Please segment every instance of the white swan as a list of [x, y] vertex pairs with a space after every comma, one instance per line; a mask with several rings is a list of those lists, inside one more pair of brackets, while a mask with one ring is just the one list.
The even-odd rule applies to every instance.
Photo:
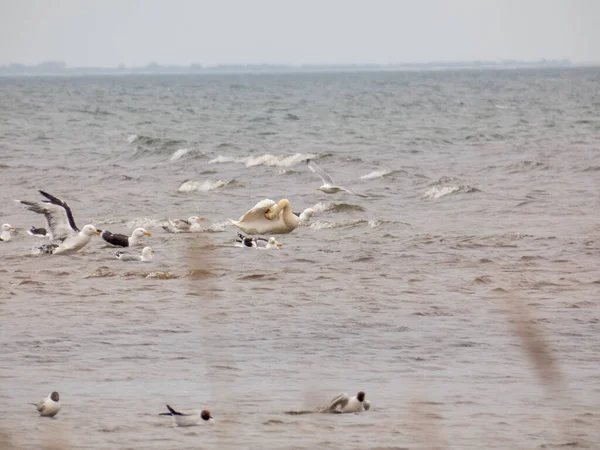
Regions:
[[266, 199], [259, 202], [251, 209], [247, 212], [237, 221], [229, 219], [231, 223], [238, 227], [247, 234], [284, 234], [292, 232], [299, 224], [299, 217], [293, 213], [290, 203], [287, 199], [282, 199], [277, 203], [269, 199]]

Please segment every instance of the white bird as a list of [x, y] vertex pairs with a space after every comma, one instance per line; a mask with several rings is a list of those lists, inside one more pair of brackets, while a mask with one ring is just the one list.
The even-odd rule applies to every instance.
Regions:
[[53, 417], [60, 411], [61, 407], [59, 396], [58, 392], [55, 391], [48, 395], [48, 397], [37, 403], [32, 403], [37, 409], [41, 416], [48, 417]]
[[367, 197], [364, 195], [358, 194], [348, 189], [341, 186], [335, 185], [335, 184], [331, 176], [320, 167], [311, 159], [307, 160], [307, 164], [310, 170], [318, 175], [322, 180], [324, 184], [316, 189], [328, 194], [333, 194], [342, 191], [355, 195], [363, 197]]
[[187, 219], [176, 219], [174, 220], [168, 219], [168, 224], [162, 227], [167, 231], [174, 233], [185, 232], [191, 232], [200, 227], [200, 221], [204, 221], [204, 218], [197, 216], [192, 216]]
[[263, 248], [268, 250], [273, 249], [277, 249], [283, 245], [277, 241], [275, 237], [270, 237], [267, 243], [264, 247], [259, 246], [258, 248]]
[[6, 223], [1, 226], [0, 238], [0, 242], [1, 241], [9, 242], [12, 238], [12, 233], [10, 232], [14, 231], [14, 227], [7, 223]]
[[40, 190], [39, 192], [47, 199], [40, 202], [36, 202], [17, 200], [17, 202], [26, 206], [28, 210], [44, 215], [47, 225], [52, 243], [43, 245], [38, 249], [46, 253], [56, 254], [76, 252], [85, 246], [90, 240], [92, 236], [99, 233], [93, 225], [86, 225], [80, 231], [76, 226], [71, 209], [66, 202], [45, 192]]
[[353, 413], [369, 410], [370, 406], [370, 402], [365, 399], [365, 392], [359, 391], [356, 396], [350, 397], [345, 393], [339, 395], [332, 399], [328, 406], [320, 411], [324, 412]]
[[287, 199], [282, 199], [277, 203], [269, 199], [266, 199], [259, 202], [251, 209], [247, 212], [237, 221], [229, 219], [231, 223], [238, 227], [247, 234], [284, 234], [292, 232], [299, 224], [299, 217], [293, 213], [290, 203]]
[[173, 424], [180, 427], [184, 427], [200, 425], [203, 422], [210, 422], [215, 421], [208, 410], [203, 410], [177, 411], [168, 405], [165, 405], [169, 411], [168, 413], [161, 413], [158, 415], [170, 415], [173, 420]]
[[316, 212], [314, 209], [310, 208], [306, 208], [303, 212], [298, 215], [299, 221], [301, 225], [306, 225], [310, 220], [310, 219]]
[[117, 259], [124, 261], [134, 261], [149, 262], [153, 260], [152, 253], [156, 252], [150, 247], [145, 247], [142, 251], [141, 255], [132, 255], [125, 253], [121, 251], [117, 251], [115, 254]]
[[111, 246], [116, 247], [129, 247], [137, 245], [141, 243], [141, 239], [145, 236], [152, 236], [151, 232], [150, 232], [143, 228], [139, 227], [134, 230], [130, 236], [122, 234], [114, 234], [107, 230], [98, 230], [102, 239]]

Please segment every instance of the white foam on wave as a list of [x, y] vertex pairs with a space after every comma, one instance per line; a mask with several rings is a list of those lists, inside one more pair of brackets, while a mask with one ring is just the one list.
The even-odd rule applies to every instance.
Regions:
[[200, 192], [208, 192], [217, 189], [225, 187], [228, 183], [221, 180], [206, 180], [202, 182], [190, 180], [185, 180], [178, 189], [178, 192], [186, 193], [199, 191]]
[[384, 169], [380, 170], [377, 170], [373, 171], [368, 174], [361, 176], [360, 179], [367, 180], [381, 178], [391, 174], [395, 172], [394, 171], [390, 169]]
[[297, 153], [293, 155], [282, 155], [266, 154], [255, 156], [240, 157], [238, 158], [220, 155], [209, 161], [209, 164], [222, 163], [236, 163], [243, 164], [247, 167], [263, 166], [272, 167], [280, 167], [287, 168], [292, 167], [309, 159], [317, 157], [318, 155], [309, 153], [305, 154], [301, 153]]
[[232, 225], [231, 222], [227, 221], [221, 221], [223, 222], [218, 222], [214, 223], [209, 226], [204, 228], [205, 227], [195, 228], [190, 231], [192, 232], [221, 232], [225, 231]]
[[132, 231], [136, 228], [141, 227], [145, 228], [145, 229], [149, 230], [160, 227], [164, 224], [164, 220], [145, 217], [135, 218], [125, 222], [124, 227]]
[[180, 159], [186, 155], [190, 152], [190, 150], [186, 148], [176, 150], [172, 155], [171, 154], [170, 161], [176, 161]]
[[468, 193], [479, 192], [479, 190], [471, 186], [467, 185], [453, 185], [451, 186], [433, 186], [424, 194], [423, 198], [434, 199], [438, 199], [450, 195], [457, 193]]
[[365, 220], [363, 219], [361, 220], [332, 221], [318, 220], [312, 222], [308, 227], [312, 229], [331, 229], [349, 227], [367, 226], [370, 228], [375, 228], [381, 225], [383, 222], [376, 220]]
[[224, 163], [228, 163], [237, 162], [237, 158], [220, 155], [215, 158], [209, 161], [208, 160], [208, 164]]
[[126, 142], [129, 144], [130, 144], [136, 141], [139, 137], [137, 134], [132, 134], [126, 138]]

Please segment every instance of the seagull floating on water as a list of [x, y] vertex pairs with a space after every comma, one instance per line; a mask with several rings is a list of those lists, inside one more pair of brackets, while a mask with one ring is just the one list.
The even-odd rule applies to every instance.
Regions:
[[29, 235], [37, 237], [50, 237], [46, 229], [42, 227], [36, 228], [38, 227], [32, 226], [27, 232]]
[[298, 216], [299, 222], [302, 225], [306, 225], [310, 220], [310, 218], [317, 212], [312, 208], [307, 208], [299, 214], [295, 213], [294, 214]]
[[129, 247], [137, 245], [141, 243], [141, 239], [145, 236], [151, 236], [151, 233], [143, 228], [140, 227], [135, 229], [130, 236], [122, 234], [114, 234], [107, 230], [97, 230], [100, 232], [100, 236], [105, 242], [114, 247]]
[[268, 198], [257, 203], [253, 208], [248, 211], [237, 221], [229, 219], [231, 223], [238, 227], [247, 234], [286, 234], [291, 232], [298, 227], [300, 222], [298, 216], [293, 213], [289, 200], [283, 199], [276, 203]]
[[121, 251], [117, 251], [115, 254], [117, 259], [124, 261], [134, 261], [149, 262], [153, 260], [152, 253], [156, 252], [150, 247], [145, 247], [142, 251], [141, 255], [132, 255], [125, 253]]
[[39, 193], [48, 199], [40, 202], [35, 202], [20, 200], [15, 200], [19, 203], [26, 206], [28, 210], [44, 215], [52, 242], [53, 243], [45, 244], [38, 248], [41, 252], [52, 254], [72, 253], [77, 251], [84, 247], [90, 240], [92, 236], [100, 234], [93, 225], [89, 224], [85, 226], [80, 230], [76, 226], [71, 209], [67, 203], [57, 197], [40, 190]]
[[365, 399], [365, 392], [359, 391], [356, 396], [350, 397], [345, 393], [339, 395], [332, 399], [329, 405], [321, 410], [321, 412], [344, 413], [354, 413], [369, 410], [370, 408], [370, 402]]
[[168, 405], [165, 405], [169, 411], [168, 413], [161, 413], [158, 415], [169, 415], [172, 417], [174, 425], [181, 427], [184, 427], [200, 425], [203, 422], [215, 421], [208, 410], [203, 410], [177, 411]]
[[244, 236], [243, 234], [239, 233], [238, 234], [239, 239], [235, 241], [242, 244], [241, 247], [248, 247], [262, 249], [277, 249], [283, 245], [277, 241], [273, 236], [268, 239], [261, 237], [256, 237], [256, 238]]
[[12, 231], [14, 231], [14, 227], [7, 223], [6, 223], [1, 226], [0, 239], [0, 241], [9, 242], [12, 238]]
[[176, 219], [174, 220], [168, 219], [168, 224], [162, 227], [167, 231], [174, 233], [185, 232], [191, 232], [200, 227], [199, 222], [205, 219], [202, 217], [196, 216], [192, 216], [187, 219]]
[[341, 186], [335, 185], [335, 184], [331, 176], [320, 167], [319, 167], [315, 161], [308, 159], [307, 164], [310, 170], [318, 175], [323, 180], [323, 185], [317, 188], [319, 190], [325, 193], [329, 194], [333, 194], [342, 191], [355, 195], [362, 197], [367, 197], [364, 195], [358, 194], [348, 189]]
[[30, 404], [36, 406], [37, 410], [41, 416], [48, 417], [53, 417], [60, 411], [61, 407], [59, 396], [58, 392], [54, 391], [46, 398], [39, 402]]

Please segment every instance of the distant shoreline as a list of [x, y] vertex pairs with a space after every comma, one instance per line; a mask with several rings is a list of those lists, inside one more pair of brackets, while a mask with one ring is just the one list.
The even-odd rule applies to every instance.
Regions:
[[529, 69], [564, 68], [599, 67], [599, 63], [579, 64], [574, 64], [567, 60], [553, 60], [527, 61], [506, 60], [502, 61], [439, 62], [419, 63], [379, 64], [344, 64], [300, 65], [257, 64], [239, 65], [216, 65], [212, 66], [196, 64], [188, 66], [169, 66], [152, 63], [142, 67], [69, 67], [63, 62], [46, 62], [35, 65], [15, 64], [0, 66], [0, 76], [64, 76], [103, 75], [156, 75], [217, 74], [273, 74], [363, 72], [422, 71], [483, 70], [506, 70]]

